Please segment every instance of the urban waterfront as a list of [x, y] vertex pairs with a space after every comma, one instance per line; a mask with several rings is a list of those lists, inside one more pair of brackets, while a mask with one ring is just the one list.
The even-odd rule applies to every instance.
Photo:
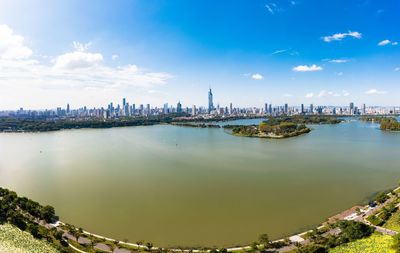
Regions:
[[[145, 240], [163, 246], [227, 246], [250, 243], [262, 233], [267, 233], [273, 238], [278, 238], [313, 227], [333, 215], [358, 203], [364, 202], [376, 192], [392, 187], [397, 184], [398, 178], [397, 170], [400, 159], [398, 147], [400, 134], [380, 131], [377, 124], [359, 122], [352, 118], [348, 121], [337, 125], [312, 125], [313, 131], [308, 135], [282, 140], [270, 140], [229, 136], [223, 129], [202, 129], [160, 125], [92, 130], [94, 129], [75, 130], [46, 133], [0, 133], [0, 153], [7, 158], [0, 161], [0, 184], [41, 202], [53, 205], [63, 221], [69, 222], [93, 232], [118, 239]], [[255, 124], [261, 120], [243, 120], [240, 124]]]

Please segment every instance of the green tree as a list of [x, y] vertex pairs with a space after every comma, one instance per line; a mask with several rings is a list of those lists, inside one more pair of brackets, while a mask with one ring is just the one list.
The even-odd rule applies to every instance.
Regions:
[[398, 234], [394, 236], [393, 239], [394, 243], [393, 243], [392, 247], [395, 251], [396, 253], [400, 253], [400, 234]]
[[267, 234], [262, 234], [259, 236], [259, 240], [260, 244], [264, 245], [264, 247], [268, 247], [270, 243], [269, 238]]
[[55, 219], [55, 211], [54, 207], [47, 205], [43, 207], [41, 211], [41, 218], [45, 220], [46, 222], [50, 223], [54, 221]]

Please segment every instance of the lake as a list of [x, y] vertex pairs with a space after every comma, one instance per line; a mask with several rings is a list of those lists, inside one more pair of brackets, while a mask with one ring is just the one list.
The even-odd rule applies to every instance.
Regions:
[[[396, 186], [400, 178], [400, 133], [380, 132], [378, 125], [351, 120], [337, 125], [314, 125], [312, 133], [294, 138], [279, 140], [239, 137], [231, 136], [222, 129], [206, 129], [163, 125], [102, 129], [71, 130], [43, 133], [0, 133], [0, 186], [14, 190], [43, 204], [53, 205], [62, 221], [68, 222], [92, 232], [121, 240], [128, 239], [132, 242], [140, 240], [149, 241], [162, 246], [230, 246], [250, 243], [256, 240], [260, 234], [267, 233], [272, 239], [279, 238], [316, 226], [330, 216], [365, 201], [375, 193]], [[254, 123], [260, 120], [247, 120], [240, 123]]]

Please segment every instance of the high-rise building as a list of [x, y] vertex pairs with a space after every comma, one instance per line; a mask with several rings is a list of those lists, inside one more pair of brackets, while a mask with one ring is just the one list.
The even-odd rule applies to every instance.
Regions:
[[144, 108], [143, 104], [140, 104], [140, 108], [139, 111], [141, 115], [144, 115]]
[[132, 104], [131, 109], [131, 114], [134, 115], [136, 114], [136, 111], [135, 104]]
[[310, 114], [313, 114], [314, 112], [314, 108], [313, 104], [310, 104]]
[[362, 114], [365, 115], [366, 113], [366, 107], [365, 102], [362, 106]]
[[125, 103], [124, 108], [124, 116], [130, 116], [129, 109], [129, 103]]
[[146, 114], [149, 115], [151, 114], [150, 104], [147, 104], [146, 107]]
[[284, 106], [284, 113], [287, 114], [288, 112], [288, 106], [287, 102]]
[[193, 105], [192, 108], [192, 115], [196, 115], [197, 114], [197, 110], [195, 105]]
[[354, 114], [354, 104], [352, 101], [349, 106], [349, 110], [350, 114]]
[[69, 114], [70, 112], [70, 107], [69, 103], [67, 104], [66, 113]]
[[213, 94], [211, 89], [210, 87], [208, 94], [208, 113], [210, 113], [214, 110], [213, 101]]
[[126, 98], [123, 98], [122, 103], [123, 108], [125, 108], [126, 102]]
[[272, 104], [269, 104], [268, 111], [269, 114], [272, 114]]
[[306, 113], [304, 111], [304, 104], [301, 104], [301, 114], [302, 114]]
[[265, 103], [264, 108], [264, 113], [267, 114], [268, 112], [268, 103]]
[[177, 113], [182, 113], [182, 106], [180, 102], [180, 100], [177, 104]]
[[230, 115], [233, 114], [233, 105], [234, 104], [230, 103], [229, 108], [229, 113]]
[[168, 114], [168, 103], [165, 103], [163, 107], [163, 112], [164, 114]]

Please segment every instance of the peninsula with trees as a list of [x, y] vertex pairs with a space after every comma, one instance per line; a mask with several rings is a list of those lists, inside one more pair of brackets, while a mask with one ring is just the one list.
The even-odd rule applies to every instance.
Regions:
[[395, 117], [371, 116], [365, 116], [360, 118], [362, 121], [374, 123], [379, 123], [380, 125], [380, 129], [386, 131], [400, 131], [400, 123]]
[[266, 120], [262, 122], [258, 125], [228, 125], [223, 127], [227, 129], [231, 129], [232, 134], [236, 136], [254, 137], [265, 138], [270, 138], [279, 139], [293, 137], [308, 133], [311, 131], [311, 128], [307, 127], [306, 124], [337, 124], [343, 121], [337, 117], [315, 116], [301, 116], [299, 115], [290, 117], [288, 116], [274, 117], [270, 117]]

